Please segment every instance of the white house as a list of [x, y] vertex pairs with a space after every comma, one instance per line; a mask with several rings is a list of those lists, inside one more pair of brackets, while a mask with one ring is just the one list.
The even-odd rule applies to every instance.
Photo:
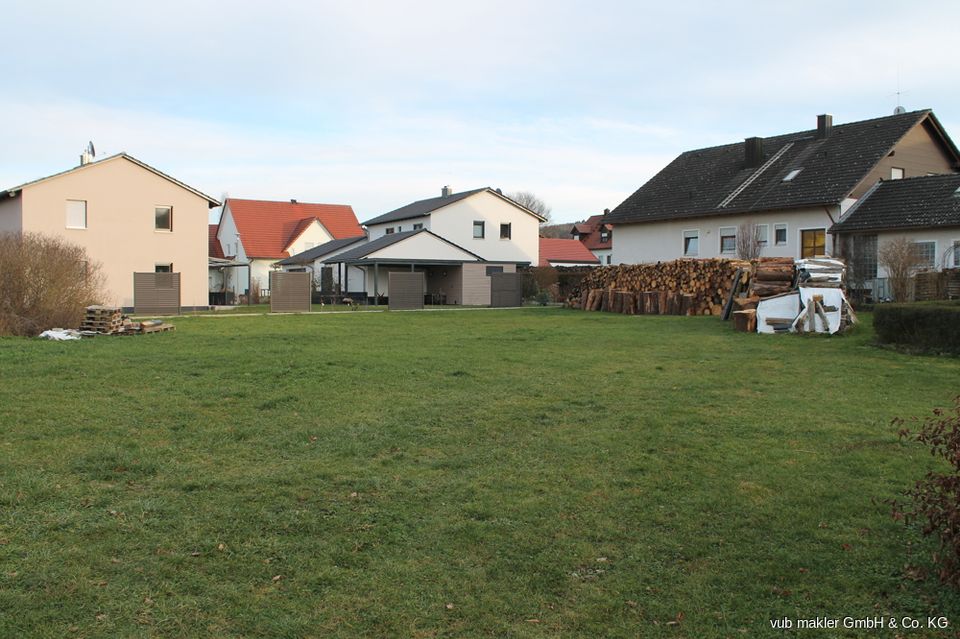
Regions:
[[763, 256], [804, 257], [834, 254], [835, 248], [826, 233], [857, 200], [880, 180], [956, 172], [960, 167], [960, 154], [930, 109], [834, 126], [831, 115], [818, 116], [816, 129], [765, 138], [752, 137], [740, 143], [685, 152], [604, 217], [604, 221], [614, 225], [613, 260], [616, 264], [664, 261], [684, 257], [736, 257], [738, 230], [752, 225]]
[[240, 295], [245, 293], [252, 284], [265, 292], [269, 286], [269, 273], [276, 268], [275, 262], [334, 240], [363, 237], [364, 233], [350, 205], [302, 203], [295, 200], [284, 202], [228, 198], [225, 202], [216, 235], [224, 257], [235, 263], [244, 263], [250, 266], [224, 269], [224, 289]]
[[[351, 267], [364, 271], [364, 286], [369, 298], [389, 296], [387, 273], [391, 270], [423, 270], [426, 274], [427, 292], [437, 303], [483, 305], [490, 303], [490, 274], [498, 272], [515, 272], [518, 266], [535, 265], [539, 263], [539, 226], [543, 218], [494, 189], [482, 188], [455, 194], [445, 186], [440, 196], [411, 203], [365, 222], [368, 242], [324, 261], [325, 265], [338, 268]], [[348, 275], [347, 285], [351, 291], [355, 286]]]
[[362, 293], [366, 291], [365, 270], [355, 266], [345, 266], [339, 263], [334, 266], [325, 266], [324, 262], [332, 259], [354, 248], [367, 243], [367, 236], [359, 236], [330, 241], [279, 261], [275, 264], [285, 271], [306, 271], [312, 273], [316, 286], [321, 286], [323, 282], [325, 269], [329, 269], [330, 282], [334, 288], [331, 292], [344, 293]]

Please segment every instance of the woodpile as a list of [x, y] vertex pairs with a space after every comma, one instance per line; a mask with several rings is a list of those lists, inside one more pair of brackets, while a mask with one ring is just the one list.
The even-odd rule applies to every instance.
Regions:
[[793, 258], [760, 258], [752, 263], [752, 269], [749, 296], [763, 298], [791, 291], [795, 288], [796, 271]]
[[574, 291], [568, 303], [573, 307], [593, 311], [603, 311], [628, 314], [691, 315], [721, 315], [734, 286], [741, 279], [746, 280], [749, 276], [749, 262], [726, 259], [680, 259], [674, 261], [649, 264], [607, 266], [596, 268], [584, 277], [578, 290]]

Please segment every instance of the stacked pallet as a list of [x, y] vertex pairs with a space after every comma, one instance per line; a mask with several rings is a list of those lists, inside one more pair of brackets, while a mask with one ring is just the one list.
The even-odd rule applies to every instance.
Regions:
[[86, 307], [86, 313], [85, 318], [80, 328], [81, 331], [102, 334], [113, 334], [120, 333], [124, 330], [122, 309], [117, 307], [111, 307], [96, 305]]
[[615, 312], [629, 314], [695, 315], [720, 315], [739, 274], [747, 275], [748, 262], [725, 259], [680, 259], [654, 264], [618, 265], [597, 268], [585, 276], [569, 300], [571, 307], [587, 310]]
[[138, 322], [130, 322], [128, 319], [123, 334], [127, 335], [146, 334], [160, 332], [165, 332], [175, 330], [175, 326], [164, 322], [161, 320], [145, 320]]
[[749, 296], [763, 298], [781, 294], [793, 290], [796, 273], [793, 258], [786, 257], [782, 258], [771, 257], [757, 259], [753, 262], [750, 282]]

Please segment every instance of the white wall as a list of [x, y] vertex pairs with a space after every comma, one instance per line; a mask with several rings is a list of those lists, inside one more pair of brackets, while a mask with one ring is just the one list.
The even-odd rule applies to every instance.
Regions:
[[11, 198], [7, 197], [0, 201], [0, 232], [22, 232], [22, 197]]
[[[882, 249], [884, 243], [900, 237], [906, 237], [912, 241], [936, 241], [936, 260], [935, 267], [939, 269], [960, 267], [960, 263], [956, 262], [952, 249], [955, 242], [960, 242], [960, 226], [956, 227], [924, 230], [886, 231], [888, 232], [877, 233], [878, 251]], [[889, 275], [884, 268], [878, 264], [878, 278], [885, 278]]]
[[430, 216], [423, 216], [399, 221], [368, 226], [368, 236], [370, 240], [376, 239], [386, 234], [386, 229], [393, 228], [395, 232], [405, 232], [414, 230], [414, 225], [418, 224], [422, 224], [425, 229], [430, 229]]
[[292, 244], [286, 248], [289, 255], [292, 256], [314, 247], [324, 244], [334, 239], [330, 233], [329, 234], [319, 221], [316, 220], [303, 231], [299, 237], [295, 238]]
[[610, 263], [613, 263], [612, 258], [613, 253], [612, 249], [600, 249], [596, 250], [592, 250], [593, 255], [600, 260], [600, 265], [607, 265], [608, 263], [607, 257], [611, 257]]
[[[720, 253], [720, 227], [738, 227], [741, 223], [749, 221], [768, 225], [768, 243], [761, 251], [761, 256], [780, 257], [801, 257], [801, 231], [816, 228], [829, 229], [839, 218], [839, 207], [831, 207], [829, 214], [825, 208], [755, 214], [705, 217], [638, 224], [618, 224], [613, 235], [613, 263], [637, 263], [667, 261], [684, 257], [684, 230], [699, 230], [699, 252], [695, 257], [704, 258], [726, 257], [737, 258], [736, 253]], [[787, 242], [782, 245], [775, 245], [775, 224], [787, 224]], [[832, 236], [826, 233], [826, 254], [833, 254]]]
[[[431, 231], [491, 262], [504, 261], [528, 262], [534, 265], [539, 264], [539, 219], [486, 190], [435, 211], [431, 215]], [[473, 237], [473, 221], [485, 221], [485, 236], [482, 240]], [[500, 225], [504, 223], [512, 223], [510, 240], [500, 240]]]

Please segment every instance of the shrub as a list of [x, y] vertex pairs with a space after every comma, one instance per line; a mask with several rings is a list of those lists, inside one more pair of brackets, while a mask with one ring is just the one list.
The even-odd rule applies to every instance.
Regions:
[[874, 326], [878, 340], [883, 343], [907, 346], [926, 351], [942, 352], [960, 354], [960, 301], [941, 301], [929, 303], [893, 304], [875, 306], [873, 318]]
[[101, 302], [103, 278], [97, 265], [90, 260], [83, 248], [69, 243], [60, 238], [33, 233], [0, 233], [0, 331], [0, 335], [31, 336], [53, 327], [78, 328], [82, 321], [86, 306]]
[[929, 472], [910, 489], [905, 491], [906, 502], [891, 500], [893, 518], [909, 524], [917, 520], [921, 523], [923, 536], [938, 536], [939, 544], [933, 555], [934, 563], [938, 565], [941, 582], [960, 589], [960, 395], [954, 401], [954, 407], [948, 410], [936, 409], [921, 424], [916, 432], [903, 427], [905, 422], [899, 418], [894, 420], [894, 425], [900, 427], [899, 439], [917, 442], [929, 447], [933, 456], [944, 459], [951, 468], [946, 472]]

